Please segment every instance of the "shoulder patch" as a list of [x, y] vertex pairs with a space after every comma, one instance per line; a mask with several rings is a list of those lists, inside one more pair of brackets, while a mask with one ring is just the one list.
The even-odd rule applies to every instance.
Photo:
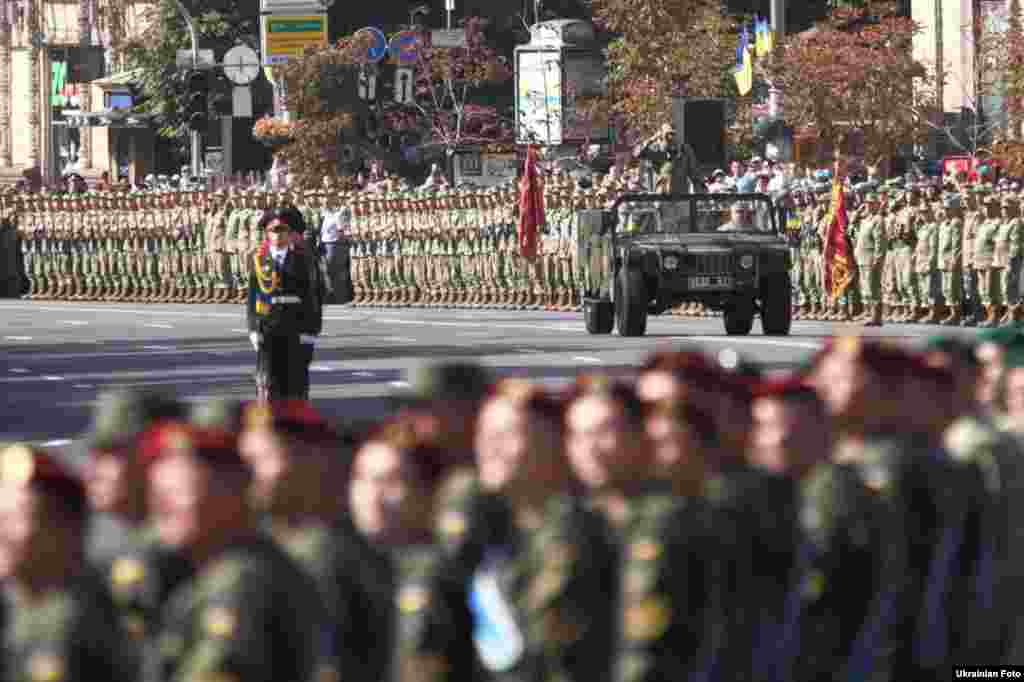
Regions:
[[146, 571], [143, 562], [136, 558], [132, 557], [121, 557], [114, 561], [111, 568], [111, 580], [114, 587], [118, 589], [122, 589], [136, 586], [145, 579]]
[[657, 639], [666, 632], [671, 622], [671, 609], [664, 598], [656, 596], [652, 596], [625, 607], [624, 615], [623, 632], [629, 640], [642, 641]]
[[224, 639], [230, 638], [235, 632], [238, 620], [236, 612], [232, 609], [220, 606], [210, 608], [204, 613], [203, 620], [203, 627], [205, 632], [210, 636], [215, 638]]
[[460, 537], [466, 533], [467, 527], [467, 523], [464, 513], [449, 511], [442, 514], [439, 520], [439, 527], [442, 534], [447, 537]]
[[427, 589], [419, 585], [410, 585], [401, 589], [397, 598], [397, 604], [400, 612], [408, 614], [422, 611], [430, 603], [430, 595]]
[[629, 552], [630, 559], [637, 561], [653, 561], [660, 557], [663, 552], [663, 548], [661, 544], [650, 538], [645, 538], [635, 542], [630, 545]]
[[31, 656], [27, 664], [28, 673], [32, 682], [59, 682], [65, 678], [65, 670], [64, 661], [60, 658], [52, 654], [46, 654], [38, 653]]

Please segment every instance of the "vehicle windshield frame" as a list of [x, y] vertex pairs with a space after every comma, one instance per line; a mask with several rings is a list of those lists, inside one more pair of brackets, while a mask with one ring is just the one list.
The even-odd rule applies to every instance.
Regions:
[[[622, 237], [632, 237], [646, 235], [721, 234], [743, 234], [778, 235], [778, 229], [773, 205], [768, 194], [699, 194], [695, 195], [626, 195], [617, 200], [613, 208], [618, 216], [616, 234]], [[741, 203], [752, 211], [752, 222], [749, 229], [719, 230], [731, 222], [731, 205]]]

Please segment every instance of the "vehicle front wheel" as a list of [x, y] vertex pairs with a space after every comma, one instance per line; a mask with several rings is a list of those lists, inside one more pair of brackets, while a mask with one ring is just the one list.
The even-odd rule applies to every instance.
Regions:
[[587, 332], [593, 335], [597, 335], [610, 334], [614, 327], [614, 315], [613, 306], [611, 301], [601, 300], [599, 301], [588, 301], [584, 302], [584, 315], [586, 328]]
[[648, 301], [645, 283], [641, 272], [622, 267], [616, 277], [616, 295], [614, 303], [615, 316], [619, 335], [626, 337], [643, 336], [646, 331], [648, 308]]
[[790, 334], [792, 319], [792, 298], [790, 277], [788, 273], [782, 273], [766, 277], [761, 281], [761, 318], [763, 332], [767, 335], [780, 335], [784, 336]]
[[747, 335], [751, 332], [753, 325], [755, 312], [753, 301], [749, 299], [738, 299], [729, 306], [723, 311], [723, 317], [725, 329], [728, 335]]

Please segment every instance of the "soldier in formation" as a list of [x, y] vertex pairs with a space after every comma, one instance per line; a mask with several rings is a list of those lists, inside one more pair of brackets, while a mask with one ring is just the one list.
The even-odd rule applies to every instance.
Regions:
[[[4, 577], [2, 670], [16, 679], [211, 680], [600, 680], [701, 679], [712, 680], [937, 679], [962, 662], [1020, 663], [1024, 628], [1016, 603], [1024, 545], [1012, 530], [1020, 524], [1024, 334], [1009, 326], [969, 336], [935, 337], [917, 348], [858, 337], [836, 338], [790, 374], [769, 376], [740, 361], [730, 370], [695, 350], [662, 351], [640, 367], [634, 381], [584, 375], [563, 390], [493, 376], [473, 365], [446, 364], [417, 371], [400, 411], [378, 424], [335, 428], [306, 401], [212, 403], [190, 413], [172, 399], [144, 392], [122, 393], [102, 400], [88, 439], [93, 450], [86, 485], [43, 449], [17, 444], [0, 450], [0, 568]], [[90, 530], [100, 514], [118, 516], [113, 543]]]

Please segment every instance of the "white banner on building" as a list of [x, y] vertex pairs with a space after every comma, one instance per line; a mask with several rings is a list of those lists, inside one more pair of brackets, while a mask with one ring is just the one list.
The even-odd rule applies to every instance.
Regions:
[[522, 144], [534, 143], [545, 145], [556, 145], [562, 143], [562, 101], [561, 62], [559, 50], [540, 50], [536, 51], [518, 51], [517, 56], [516, 74], [517, 80], [516, 114], [517, 128], [517, 141]]

